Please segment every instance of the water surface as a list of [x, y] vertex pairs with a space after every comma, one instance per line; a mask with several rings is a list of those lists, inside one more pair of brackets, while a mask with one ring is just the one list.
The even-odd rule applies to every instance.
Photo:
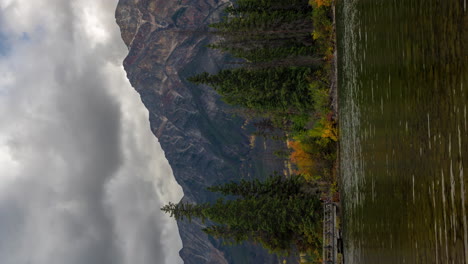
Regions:
[[339, 89], [341, 152], [340, 158], [344, 214], [345, 259], [347, 264], [428, 263], [468, 263], [467, 189], [468, 185], [468, 125], [467, 116], [468, 94], [468, 16], [465, 0], [342, 0], [337, 3], [337, 23], [339, 70]]

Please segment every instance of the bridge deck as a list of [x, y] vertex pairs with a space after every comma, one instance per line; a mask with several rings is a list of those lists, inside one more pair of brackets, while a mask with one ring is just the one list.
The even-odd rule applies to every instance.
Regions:
[[323, 231], [323, 264], [338, 264], [338, 258], [337, 260], [338, 250], [338, 246], [339, 232], [337, 228], [336, 217], [336, 204], [328, 201], [324, 203], [324, 208]]

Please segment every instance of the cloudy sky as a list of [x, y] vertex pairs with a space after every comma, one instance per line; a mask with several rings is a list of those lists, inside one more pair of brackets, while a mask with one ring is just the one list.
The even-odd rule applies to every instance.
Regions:
[[129, 264], [182, 263], [178, 255], [181, 245], [176, 224], [159, 210], [161, 205], [170, 201], [178, 201], [182, 196], [182, 191], [173, 178], [172, 172], [156, 139], [149, 130], [148, 114], [139, 97], [130, 85], [121, 64], [127, 51], [121, 40], [114, 16], [117, 0], [0, 0], [0, 264]]

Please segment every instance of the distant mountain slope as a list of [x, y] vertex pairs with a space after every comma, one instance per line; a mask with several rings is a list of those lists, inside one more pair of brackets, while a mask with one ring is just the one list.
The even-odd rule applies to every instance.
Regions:
[[[183, 199], [187, 201], [200, 202], [212, 201], [215, 197], [205, 190], [207, 186], [254, 175], [263, 175], [274, 170], [282, 170], [283, 163], [271, 154], [270, 144], [265, 144], [261, 139], [257, 139], [255, 147], [251, 147], [249, 135], [242, 127], [244, 120], [233, 116], [229, 106], [225, 105], [211, 88], [192, 85], [185, 80], [187, 76], [204, 71], [216, 72], [224, 59], [223, 55], [204, 47], [212, 37], [204, 32], [208, 24], [218, 20], [222, 9], [228, 2], [221, 0], [120, 0], [116, 12], [117, 22], [121, 29], [122, 37], [129, 49], [129, 53], [123, 63], [131, 84], [140, 94], [143, 102], [149, 111], [151, 129], [158, 138], [178, 182], [183, 188], [185, 195]], [[233, 247], [222, 246], [218, 241], [209, 238], [201, 230], [201, 223], [178, 222], [179, 228], [184, 246], [180, 253], [186, 264], [223, 263], [277, 263], [277, 259], [259, 247], [249, 244]]]

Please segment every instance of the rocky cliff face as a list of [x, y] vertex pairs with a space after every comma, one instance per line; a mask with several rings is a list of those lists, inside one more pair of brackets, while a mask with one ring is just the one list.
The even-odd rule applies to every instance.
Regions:
[[[259, 159], [262, 151], [267, 151], [262, 143], [255, 148], [251, 147], [248, 134], [242, 127], [244, 121], [239, 118], [234, 118], [230, 109], [219, 100], [219, 96], [210, 88], [192, 85], [184, 79], [189, 76], [204, 71], [215, 72], [224, 59], [223, 55], [205, 48], [213, 36], [206, 33], [207, 24], [219, 20], [221, 11], [226, 4], [227, 0], [120, 0], [116, 12], [117, 22], [121, 29], [122, 37], [129, 49], [129, 53], [123, 63], [131, 84], [140, 94], [143, 102], [149, 111], [151, 129], [158, 138], [175, 175], [185, 194], [184, 200], [194, 202], [206, 202], [214, 199], [213, 195], [205, 190], [207, 186], [224, 182], [241, 177], [251, 177], [253, 170], [261, 171], [268, 167], [272, 170], [281, 168], [281, 163], [273, 162], [277, 167], [271, 166], [271, 156], [266, 161]], [[180, 253], [186, 264], [215, 263], [273, 263], [277, 259], [260, 248], [249, 244], [235, 247], [224, 247], [218, 241], [208, 238], [201, 230], [201, 223], [178, 222], [179, 228], [184, 246]]]

